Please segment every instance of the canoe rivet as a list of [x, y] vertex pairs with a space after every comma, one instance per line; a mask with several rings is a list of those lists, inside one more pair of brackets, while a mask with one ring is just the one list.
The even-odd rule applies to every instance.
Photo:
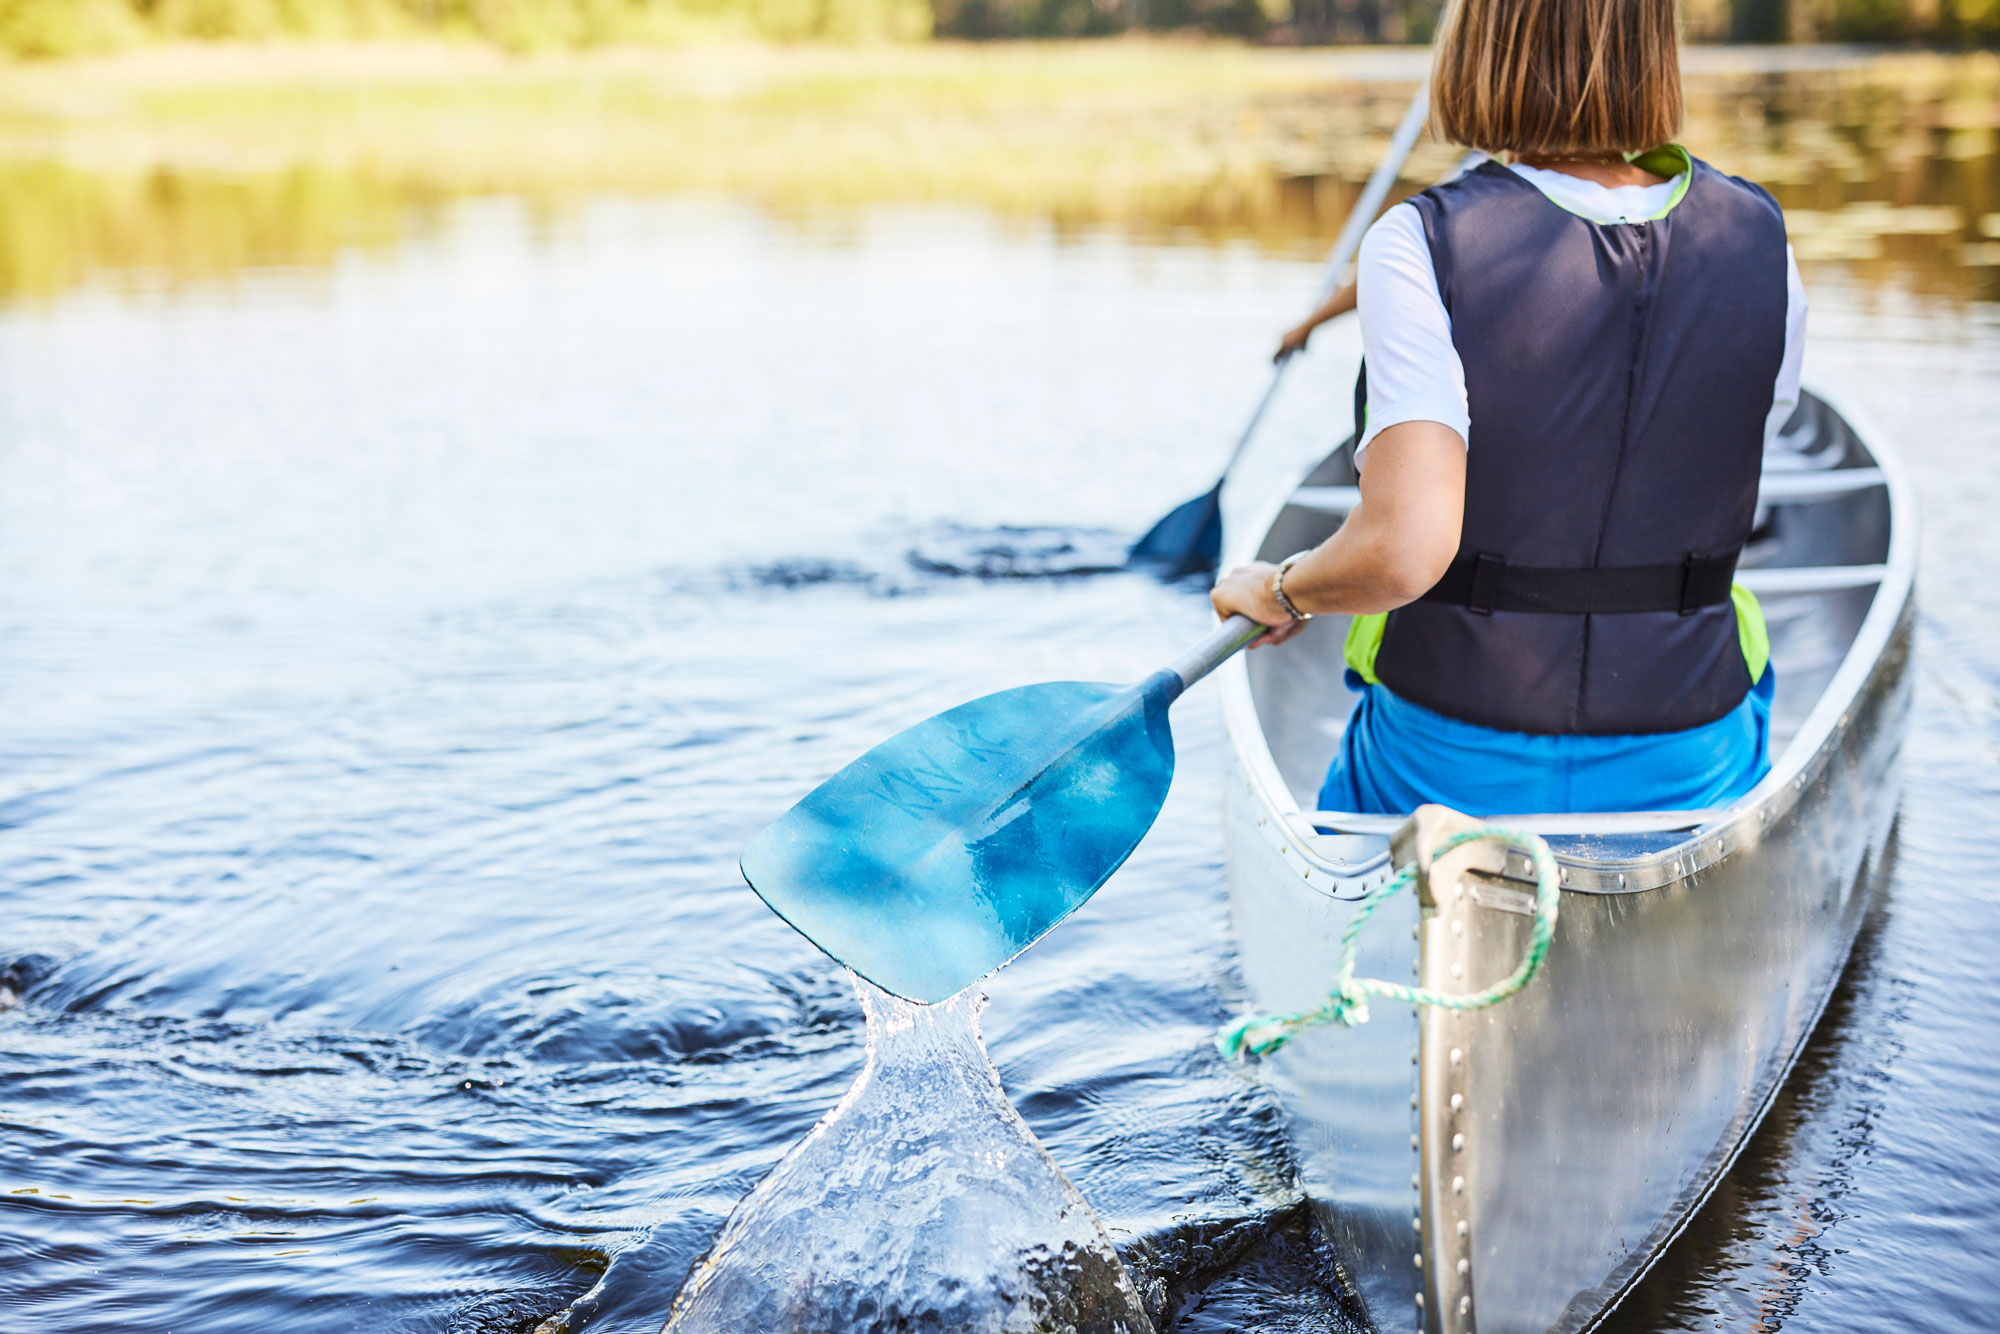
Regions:
[[1471, 1299], [1467, 1296], [1461, 1296], [1458, 1306], [1458, 1312], [1461, 1316], [1469, 1314], [1471, 1306]]
[[1455, 1066], [1461, 1063], [1463, 1054], [1462, 1049], [1454, 1047], [1449, 1052], [1449, 1060], [1450, 1064]]
[[1423, 1258], [1420, 1252], [1413, 1256], [1413, 1263], [1420, 1270], [1423, 1266]]
[[1617, 879], [1618, 888], [1622, 889], [1627, 886], [1627, 877], [1625, 873], [1619, 873]]
[[1419, 1057], [1418, 1053], [1413, 1051], [1411, 1057], [1411, 1062], [1414, 1066], [1419, 1063]]
[[1568, 866], [1559, 866], [1558, 871], [1558, 879], [1560, 884], [1566, 884], [1568, 880]]
[[1463, 1093], [1452, 1093], [1449, 1103], [1450, 1109], [1454, 1112], [1462, 1111], [1465, 1101]]
[[1461, 1239], [1466, 1238], [1469, 1234], [1469, 1222], [1464, 1219], [1460, 1219], [1455, 1227], [1456, 1235]]
[[1415, 1301], [1417, 1307], [1420, 1311], [1424, 1306], [1424, 1300], [1423, 1295], [1420, 1293], [1416, 1295]]
[[1453, 1135], [1452, 1144], [1452, 1148], [1454, 1152], [1458, 1152], [1463, 1151], [1465, 1140], [1463, 1133], [1459, 1133]]
[[1417, 1173], [1412, 1175], [1412, 1190], [1421, 1190], [1420, 1176]]
[[1466, 897], [1467, 891], [1466, 885], [1461, 881], [1456, 886], [1456, 897], [1462, 899]]
[[1457, 1269], [1459, 1276], [1463, 1277], [1469, 1274], [1470, 1265], [1468, 1259], [1462, 1259], [1458, 1262]]
[[1464, 932], [1463, 924], [1461, 920], [1454, 919], [1451, 924], [1451, 931], [1454, 936], [1462, 936]]
[[1413, 939], [1421, 939], [1421, 925], [1412, 927], [1412, 935]]
[[1460, 978], [1464, 972], [1461, 964], [1455, 962], [1451, 965], [1450, 974], [1453, 978]]
[[1413, 1217], [1412, 1221], [1413, 1225], [1413, 1230], [1420, 1233], [1422, 1228], [1421, 1217]]
[[1414, 1151], [1420, 1149], [1420, 1141], [1418, 1136], [1414, 1134], [1411, 1137], [1411, 1149]]
[[1418, 1094], [1412, 1093], [1410, 1102], [1413, 1110], [1419, 1109], [1420, 1105], [1420, 1100]]
[[1461, 1176], [1454, 1176], [1452, 1183], [1452, 1192], [1455, 1194], [1462, 1194], [1464, 1189], [1464, 1178]]

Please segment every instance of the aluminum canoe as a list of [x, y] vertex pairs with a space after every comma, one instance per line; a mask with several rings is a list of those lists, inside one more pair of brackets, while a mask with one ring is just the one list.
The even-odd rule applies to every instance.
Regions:
[[[1766, 608], [1777, 675], [1770, 777], [1726, 809], [1577, 816], [1522, 812], [1492, 820], [1543, 833], [1557, 853], [1563, 876], [1559, 924], [1542, 974], [1515, 999], [1470, 1016], [1377, 1003], [1367, 1025], [1305, 1034], [1258, 1067], [1288, 1108], [1308, 1193], [1334, 1243], [1354, 1308], [1382, 1332], [1537, 1334], [1590, 1330], [1611, 1311], [1717, 1186], [1779, 1090], [1840, 977], [1851, 945], [1886, 877], [1909, 695], [1917, 519], [1902, 468], [1881, 437], [1824, 397], [1809, 394], [1766, 460], [1756, 532], [1739, 568]], [[1241, 655], [1220, 672], [1232, 761], [1224, 801], [1232, 923], [1249, 1007], [1282, 1011], [1316, 1005], [1333, 979], [1340, 932], [1360, 899], [1391, 873], [1390, 837], [1402, 820], [1312, 809], [1354, 697], [1342, 685], [1345, 619], [1327, 616], [1284, 647]], [[1511, 971], [1527, 937], [1525, 860], [1474, 879], [1457, 932], [1405, 894], [1370, 923], [1360, 973], [1470, 991]], [[1353, 502], [1355, 474], [1342, 448], [1228, 534], [1225, 563], [1279, 558], [1328, 537]]]

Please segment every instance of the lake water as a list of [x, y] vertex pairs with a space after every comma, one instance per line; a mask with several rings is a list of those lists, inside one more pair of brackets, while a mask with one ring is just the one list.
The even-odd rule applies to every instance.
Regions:
[[[1312, 266], [1284, 248], [897, 203], [777, 214], [724, 195], [577, 198], [557, 217], [507, 197], [453, 201], [404, 241], [309, 264], [255, 263], [216, 281], [86, 280], [0, 314], [0, 1298], [9, 1331], [524, 1331], [597, 1285], [579, 1328], [653, 1332], [728, 1210], [844, 1091], [862, 1062], [862, 1012], [840, 973], [742, 887], [734, 858], [755, 833], [819, 780], [892, 730], [979, 693], [1042, 678], [1138, 680], [1207, 626], [1201, 593], [1098, 570], [1163, 508], [1203, 488], [1260, 386], [1262, 355], [1313, 286]], [[1983, 156], [1867, 157], [1837, 199], [1823, 178], [1791, 186], [1816, 232], [1809, 379], [1835, 386], [1902, 445], [1925, 513], [1916, 700], [1893, 885], [1796, 1077], [1727, 1185], [1617, 1319], [1619, 1330], [1986, 1330], [2000, 1279], [2000, 1042], [2000, 892], [2000, 599], [1995, 590], [2000, 321], [1982, 229], [1999, 204], [1989, 124]], [[1237, 1006], [1220, 872], [1220, 718], [1205, 687], [1175, 709], [1181, 771], [1157, 829], [1087, 908], [990, 983], [985, 1035], [1014, 1104], [1108, 1227], [1168, 1330], [1347, 1330], [1317, 1265], [1275, 1108], [1208, 1044]], [[1345, 432], [1347, 392], [1319, 360], [1296, 371], [1268, 427], [1276, 450], [1303, 459]]]

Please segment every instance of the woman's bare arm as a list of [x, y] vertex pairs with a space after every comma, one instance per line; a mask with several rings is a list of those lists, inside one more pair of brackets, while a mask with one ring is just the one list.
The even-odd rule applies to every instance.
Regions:
[[[1334, 535], [1294, 564], [1285, 579], [1285, 594], [1303, 612], [1363, 614], [1388, 611], [1416, 600], [1441, 578], [1458, 552], [1463, 519], [1466, 466], [1466, 447], [1456, 431], [1437, 422], [1411, 421], [1388, 427], [1370, 443], [1360, 481], [1361, 501]], [[1281, 643], [1299, 628], [1272, 594], [1273, 564], [1257, 562], [1230, 571], [1219, 581], [1210, 598], [1220, 616], [1240, 612], [1274, 629], [1257, 643]]]
[[1342, 285], [1319, 307], [1302, 322], [1284, 334], [1273, 360], [1280, 361], [1305, 349], [1311, 335], [1321, 324], [1357, 308], [1357, 283], [1351, 279]]

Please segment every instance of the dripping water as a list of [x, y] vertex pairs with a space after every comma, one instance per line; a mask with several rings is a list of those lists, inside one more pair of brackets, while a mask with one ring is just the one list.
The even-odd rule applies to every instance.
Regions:
[[983, 998], [975, 987], [933, 1007], [901, 1000], [855, 977], [867, 1020], [867, 1059], [852, 1088], [736, 1207], [677, 1299], [667, 1329], [674, 1334], [730, 1334], [753, 1329], [962, 1332], [966, 1334], [1068, 1334], [1153, 1334], [1137, 1290], [1094, 1211], [1050, 1157], [1008, 1099], [978, 1030]]

